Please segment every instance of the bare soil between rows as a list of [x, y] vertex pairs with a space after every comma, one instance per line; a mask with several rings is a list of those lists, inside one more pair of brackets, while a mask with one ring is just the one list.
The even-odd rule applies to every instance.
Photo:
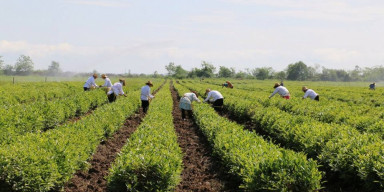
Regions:
[[240, 183], [236, 182], [229, 174], [225, 173], [218, 158], [213, 156], [212, 149], [208, 141], [194, 121], [193, 116], [192, 118], [187, 115], [185, 120], [182, 119], [181, 112], [179, 108], [179, 97], [172, 84], [171, 85], [171, 91], [173, 99], [173, 112], [174, 124], [178, 137], [178, 142], [184, 154], [183, 160], [184, 168], [181, 175], [182, 179], [181, 183], [176, 187], [175, 191], [179, 192], [184, 191], [239, 191], [239, 187]]
[[101, 142], [89, 163], [90, 163], [90, 168], [85, 171], [78, 171], [73, 177], [70, 181], [65, 187], [65, 191], [70, 192], [87, 191], [91, 192], [102, 191], [107, 191], [107, 182], [105, 178], [109, 174], [109, 169], [123, 146], [125, 145], [127, 140], [131, 134], [135, 131], [140, 124], [145, 114], [140, 111], [126, 120], [123, 127], [116, 132], [113, 136]]
[[[107, 181], [105, 177], [109, 174], [109, 169], [116, 158], [122, 147], [126, 144], [127, 140], [130, 136], [137, 128], [141, 124], [142, 120], [145, 116], [140, 107], [137, 112], [126, 120], [123, 126], [110, 137], [105, 140], [101, 141], [101, 142], [89, 163], [90, 165], [90, 169], [76, 172], [72, 178], [65, 186], [64, 190], [67, 192], [99, 192], [108, 191]], [[159, 88], [152, 93], [154, 95], [162, 88], [165, 83], [165, 81]]]

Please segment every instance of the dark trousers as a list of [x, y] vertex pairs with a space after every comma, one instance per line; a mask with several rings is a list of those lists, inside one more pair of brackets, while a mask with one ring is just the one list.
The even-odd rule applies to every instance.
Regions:
[[218, 107], [223, 106], [223, 99], [218, 99], [214, 101], [213, 104], [214, 107]]
[[218, 99], [214, 101], [213, 104], [214, 109], [219, 112], [220, 111], [221, 111], [223, 104], [223, 99]]
[[193, 117], [192, 112], [192, 110], [189, 110], [181, 109], [182, 119], [185, 119], [186, 118], [185, 111], [188, 113], [189, 118], [192, 118]]
[[84, 91], [89, 91], [90, 89], [91, 88], [83, 87], [84, 89]]
[[149, 107], [149, 101], [147, 100], [141, 100], [142, 104], [143, 112], [146, 113]]
[[117, 98], [115, 94], [113, 93], [109, 95], [108, 94], [108, 99], [110, 103], [114, 102], [116, 99]]
[[314, 100], [319, 101], [319, 95], [317, 95], [314, 99]]

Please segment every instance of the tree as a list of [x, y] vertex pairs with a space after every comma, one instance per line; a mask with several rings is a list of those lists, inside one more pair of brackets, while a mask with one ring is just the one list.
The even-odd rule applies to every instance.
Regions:
[[34, 66], [34, 64], [30, 57], [29, 56], [21, 55], [18, 59], [15, 65], [15, 70], [17, 75], [26, 75], [30, 74], [33, 70]]
[[14, 73], [14, 66], [10, 65], [6, 65], [3, 69], [5, 75], [13, 75]]
[[48, 73], [49, 75], [53, 75], [53, 76], [58, 74], [61, 73], [60, 64], [58, 62], [54, 61], [52, 61], [50, 66], [48, 68]]
[[235, 78], [239, 79], [243, 79], [247, 77], [249, 75], [247, 73], [243, 71], [238, 71], [240, 72], [236, 73]]
[[177, 66], [172, 62], [169, 63], [169, 64], [165, 66], [166, 70], [168, 71], [168, 75], [179, 79], [186, 78], [188, 74], [189, 73], [180, 66], [182, 65], [177, 65]]
[[3, 70], [4, 60], [2, 60], [2, 56], [0, 56], [0, 74], [4, 73], [3, 72]]
[[357, 64], [354, 69], [354, 71], [353, 69], [350, 73], [351, 78], [353, 81], [357, 81], [361, 80], [362, 72], [362, 70]]
[[168, 71], [168, 75], [171, 76], [173, 76], [176, 72], [176, 67], [174, 63], [172, 62], [169, 63], [169, 64], [165, 66], [166, 70]]
[[270, 67], [261, 67], [263, 68], [258, 68], [254, 69], [252, 73], [253, 73], [253, 74], [257, 79], [262, 80], [267, 79], [272, 77], [273, 69]]
[[285, 71], [282, 71], [275, 73], [274, 76], [275, 79], [285, 80], [286, 79], [286, 75]]
[[197, 68], [193, 68], [188, 74], [187, 77], [192, 78], [200, 77], [199, 74], [201, 74], [201, 70]]
[[197, 76], [201, 77], [205, 77], [207, 78], [214, 77], [214, 73], [216, 69], [213, 65], [205, 61], [203, 61], [201, 65], [202, 67], [200, 72], [202, 72]]
[[293, 64], [289, 64], [288, 66], [287, 75], [287, 79], [290, 80], [301, 80], [299, 81], [307, 80], [309, 76], [308, 66], [301, 61], [300, 61]]
[[159, 78], [160, 76], [158, 72], [159, 71], [155, 71], [153, 75], [151, 76], [154, 78]]
[[3, 68], [4, 62], [4, 60], [2, 60], [2, 56], [0, 56], [0, 70], [4, 69]]
[[220, 66], [218, 74], [218, 77], [228, 78], [229, 77], [233, 77], [235, 75], [235, 71], [234, 68], [232, 68], [230, 69], [224, 66]]

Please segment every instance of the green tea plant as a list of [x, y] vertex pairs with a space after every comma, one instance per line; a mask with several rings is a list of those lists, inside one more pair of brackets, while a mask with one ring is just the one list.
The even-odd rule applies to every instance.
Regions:
[[126, 187], [128, 191], [171, 191], [180, 181], [180, 176], [182, 169], [182, 153], [177, 141], [177, 136], [174, 129], [172, 111], [173, 102], [169, 90], [168, 83], [161, 91], [157, 93], [149, 108], [148, 113], [141, 124], [128, 140], [127, 144], [123, 148], [111, 169], [108, 177], [109, 189], [115, 191], [121, 191]]
[[10, 84], [8, 85], [2, 85], [0, 88], [0, 106], [8, 106], [12, 105], [21, 104], [31, 103], [39, 101], [44, 101], [66, 97], [69, 97], [77, 92], [82, 91], [82, 85], [77, 82], [42, 82], [38, 83], [34, 82], [35, 83], [23, 83], [15, 85]]
[[[324, 123], [305, 115], [297, 115], [286, 112], [280, 108], [288, 109], [294, 107], [297, 103], [296, 101], [288, 100], [281, 101], [281, 103], [290, 103], [279, 108], [274, 105], [266, 105], [261, 102], [274, 102], [272, 101], [260, 101], [260, 99], [252, 99], [251, 95], [256, 93], [246, 93], [249, 91], [219, 89], [224, 94], [225, 100], [224, 105], [233, 114], [241, 118], [247, 118], [252, 121], [255, 127], [271, 136], [280, 144], [296, 151], [301, 151], [318, 160], [322, 164], [329, 175], [336, 175], [339, 180], [346, 183], [352, 181], [359, 181], [352, 183], [369, 188], [378, 188], [383, 186], [382, 174], [377, 170], [382, 170], [383, 162], [378, 159], [382, 159], [381, 150], [384, 146], [381, 140], [381, 135], [377, 134], [363, 134], [353, 127], [331, 123], [332, 124]], [[194, 89], [199, 90], [200, 94], [204, 94], [204, 86], [193, 84]], [[376, 149], [367, 155], [366, 150], [360, 150], [369, 148]], [[192, 84], [185, 84], [191, 88]], [[350, 147], [354, 145], [357, 149]]]
[[[243, 183], [241, 187], [248, 191], [313, 191], [321, 188], [321, 182], [322, 174], [318, 169], [316, 161], [309, 159], [303, 154], [283, 149], [266, 141], [261, 137], [249, 131], [243, 130], [243, 127], [224, 118], [219, 116], [209, 105], [203, 104], [195, 104], [193, 112], [197, 123], [213, 148], [216, 155], [221, 159], [223, 164], [228, 168], [228, 172], [241, 180]], [[180, 95], [189, 90], [187, 89], [175, 84], [175, 86]]]
[[30, 133], [19, 136], [10, 144], [4, 144], [0, 146], [0, 179], [11, 187], [16, 191], [42, 191], [59, 190], [72, 176], [77, 170], [87, 168], [87, 162], [99, 144], [100, 141], [113, 133], [123, 125], [125, 119], [135, 113], [138, 109], [140, 105], [140, 91], [136, 91], [127, 93], [128, 97], [123, 97], [119, 99], [114, 103], [97, 108], [93, 113], [74, 123], [65, 124], [54, 129], [40, 133]]

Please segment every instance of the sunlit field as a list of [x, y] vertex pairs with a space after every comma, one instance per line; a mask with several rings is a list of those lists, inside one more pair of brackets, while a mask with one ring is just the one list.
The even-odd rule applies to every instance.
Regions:
[[[104, 90], [99, 88], [84, 92], [83, 85], [87, 78], [72, 78], [14, 77], [0, 78], [1, 105], [0, 164], [0, 190], [39, 191], [81, 190], [77, 186], [92, 181], [81, 180], [78, 175], [90, 173], [104, 179], [103, 184], [88, 184], [94, 187], [106, 186], [109, 190], [166, 191], [180, 190], [188, 185], [184, 176], [189, 166], [185, 158], [203, 162], [202, 157], [188, 151], [192, 141], [181, 139], [185, 133], [179, 129], [191, 130], [191, 125], [197, 130], [194, 137], [207, 142], [206, 146], [210, 152], [203, 155], [215, 157], [209, 163], [220, 165], [220, 172], [208, 168], [203, 172], [188, 174], [188, 180], [198, 180], [202, 174], [219, 175], [217, 181], [211, 180], [205, 182], [199, 187], [212, 190], [249, 191], [345, 191], [384, 191], [384, 164], [382, 160], [384, 153], [384, 90], [378, 81], [376, 90], [369, 90], [369, 82], [340, 82], [284, 81], [284, 86], [290, 91], [291, 99], [285, 100], [278, 95], [268, 98], [274, 90], [273, 86], [279, 80], [217, 79], [166, 79], [126, 78], [127, 85], [123, 88], [128, 97], [118, 96], [117, 102], [109, 103]], [[207, 103], [193, 103], [193, 116], [183, 120], [179, 115], [178, 101], [186, 92], [195, 91], [200, 100], [205, 99], [207, 88], [219, 91], [224, 97], [224, 107], [214, 109]], [[149, 111], [145, 114], [141, 111], [140, 90], [149, 79], [154, 83], [151, 90], [155, 96], [151, 101]], [[124, 143], [118, 148], [108, 149], [104, 145], [128, 128], [132, 130], [124, 139]], [[303, 98], [302, 86], [306, 86], [319, 94], [320, 102]], [[106, 168], [95, 174], [94, 158]], [[100, 146], [107, 152], [113, 151], [114, 155], [99, 155]], [[229, 80], [235, 88], [226, 88], [221, 85]], [[96, 83], [102, 85], [104, 80], [97, 78]], [[112, 82], [116, 82], [119, 78], [113, 77]], [[192, 146], [203, 146], [199, 143]]]

